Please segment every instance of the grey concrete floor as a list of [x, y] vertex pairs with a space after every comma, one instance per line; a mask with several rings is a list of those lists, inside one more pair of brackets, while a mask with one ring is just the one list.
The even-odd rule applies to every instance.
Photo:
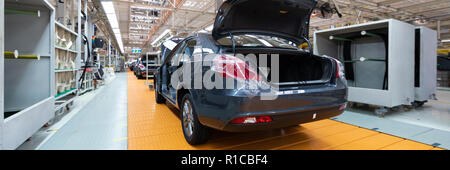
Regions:
[[96, 95], [68, 121], [60, 128], [55, 130], [53, 135], [36, 148], [42, 150], [123, 150], [127, 149], [127, 73], [117, 73], [115, 79], [104, 87], [101, 92]]
[[51, 137], [63, 126], [74, 116], [98, 94], [105, 88], [101, 87], [96, 90], [84, 94], [80, 96], [78, 96], [70, 110], [65, 111], [63, 114], [55, 115], [55, 118], [50, 122], [50, 126], [46, 127], [42, 127], [39, 131], [32, 135], [31, 140], [29, 140], [25, 142], [16, 149], [21, 150], [34, 150], [41, 146], [42, 145]]
[[386, 114], [384, 118], [380, 118], [374, 114], [374, 107], [368, 107], [368, 106], [348, 108], [343, 114], [334, 118], [335, 120], [361, 127], [378, 131], [388, 134], [435, 146], [447, 149], [450, 149], [450, 91], [438, 90], [437, 95], [438, 100], [431, 100], [422, 107], [411, 109], [400, 109], [397, 111], [391, 111]]

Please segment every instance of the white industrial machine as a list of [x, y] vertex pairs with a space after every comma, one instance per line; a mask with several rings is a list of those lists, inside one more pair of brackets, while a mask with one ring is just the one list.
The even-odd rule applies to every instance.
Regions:
[[393, 19], [388, 19], [367, 23], [318, 31], [314, 33], [314, 41], [315, 47], [313, 52], [317, 55], [326, 55], [337, 59], [344, 63], [346, 77], [349, 85], [348, 94], [348, 101], [353, 102], [382, 106], [382, 109], [377, 109], [376, 113], [382, 116], [387, 112], [387, 108], [391, 108], [404, 105], [411, 105], [415, 101], [414, 72], [415, 27], [412, 25]]
[[436, 99], [435, 94], [436, 90], [436, 86], [437, 64], [437, 31], [422, 26], [415, 28], [415, 89], [415, 100], [413, 104], [416, 106], [422, 106], [427, 100], [432, 99]]
[[24, 0], [20, 1], [10, 0], [0, 1], [0, 54], [0, 93], [0, 150], [5, 149], [10, 150], [15, 149], [30, 137], [50, 120], [54, 117], [55, 98], [54, 95], [54, 61], [55, 52], [54, 45], [54, 8], [45, 0]]

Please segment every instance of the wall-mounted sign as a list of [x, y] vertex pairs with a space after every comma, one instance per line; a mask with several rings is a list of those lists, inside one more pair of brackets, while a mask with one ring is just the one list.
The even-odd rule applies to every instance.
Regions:
[[132, 53], [135, 54], [139, 54], [143, 51], [140, 49], [132, 49]]

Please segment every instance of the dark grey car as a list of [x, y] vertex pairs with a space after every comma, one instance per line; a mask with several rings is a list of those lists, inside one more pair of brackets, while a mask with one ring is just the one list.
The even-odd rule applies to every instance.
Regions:
[[160, 63], [158, 58], [158, 54], [143, 54], [138, 62], [136, 69], [135, 67], [135, 72], [138, 79], [140, 79], [148, 77], [153, 77], [156, 70], [160, 67]]
[[[155, 75], [155, 95], [157, 104], [167, 101], [177, 107], [181, 112], [183, 132], [188, 144], [200, 144], [206, 142], [209, 136], [209, 128], [233, 132], [251, 131], [286, 127], [337, 116], [342, 113], [347, 101], [347, 86], [342, 64], [338, 61], [326, 56], [316, 56], [307, 51], [302, 50], [297, 47], [307, 40], [310, 15], [317, 2], [313, 0], [233, 0], [224, 2], [218, 12], [212, 34], [198, 34], [185, 39], [177, 45], [165, 59]], [[228, 87], [231, 83], [233, 88], [216, 88], [220, 87]], [[211, 83], [217, 86], [210, 88]]]

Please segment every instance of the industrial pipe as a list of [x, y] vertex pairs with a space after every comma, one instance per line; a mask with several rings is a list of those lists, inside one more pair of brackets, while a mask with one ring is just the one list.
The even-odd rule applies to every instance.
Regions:
[[13, 52], [7, 51], [4, 52], [5, 58], [12, 59], [38, 59], [39, 61], [40, 57], [39, 55], [20, 55], [16, 52], [18, 51]]
[[338, 37], [334, 36], [329, 36], [329, 39], [332, 40], [348, 41], [353, 41], [353, 40], [345, 38]]
[[8, 13], [22, 14], [27, 15], [37, 15], [38, 17], [40, 16], [40, 12], [39, 10], [35, 11], [31, 11], [21, 10], [11, 9], [5, 8], [5, 12]]
[[375, 37], [382, 39], [383, 38], [379, 35], [375, 34], [365, 31], [361, 31], [361, 35], [366, 36], [364, 35]]

